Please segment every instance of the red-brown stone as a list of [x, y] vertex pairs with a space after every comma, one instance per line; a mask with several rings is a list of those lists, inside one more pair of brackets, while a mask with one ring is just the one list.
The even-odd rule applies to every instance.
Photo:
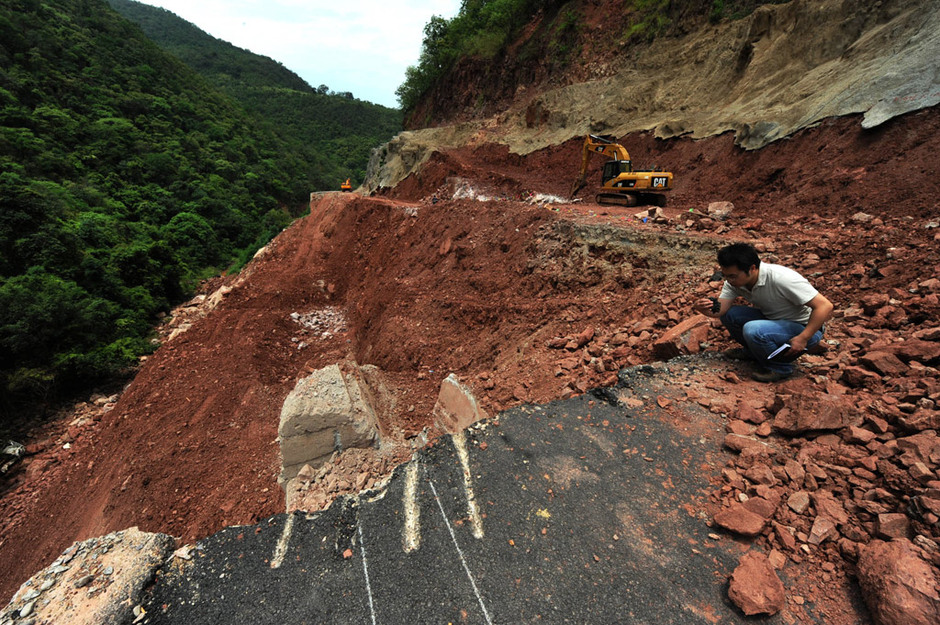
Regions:
[[755, 552], [747, 552], [741, 559], [738, 566], [732, 574], [729, 585], [728, 596], [745, 615], [750, 616], [761, 614], [773, 615], [777, 613], [785, 606], [785, 590], [783, 585], [766, 555]]
[[865, 600], [876, 622], [880, 625], [935, 625], [940, 622], [940, 581], [933, 567], [920, 557], [912, 543], [904, 538], [888, 542], [876, 540], [859, 547], [858, 576]]

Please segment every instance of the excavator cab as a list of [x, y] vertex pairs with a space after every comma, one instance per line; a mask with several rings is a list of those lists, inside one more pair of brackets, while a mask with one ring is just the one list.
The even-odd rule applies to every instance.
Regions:
[[617, 178], [622, 173], [629, 173], [633, 171], [631, 161], [629, 160], [622, 161], [618, 160], [604, 162], [602, 173], [602, 185], [607, 183], [609, 180]]

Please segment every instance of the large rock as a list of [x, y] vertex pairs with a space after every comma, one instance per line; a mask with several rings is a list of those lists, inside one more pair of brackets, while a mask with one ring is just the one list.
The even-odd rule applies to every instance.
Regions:
[[901, 342], [895, 343], [885, 348], [885, 351], [893, 354], [903, 361], [907, 362], [915, 360], [923, 364], [933, 364], [940, 359], [940, 343], [911, 338]]
[[841, 395], [822, 394], [818, 392], [808, 391], [802, 391], [793, 394], [784, 400], [783, 406], [776, 414], [773, 423], [774, 428], [785, 434], [793, 435], [808, 431], [829, 430], [838, 430], [851, 424], [852, 413], [845, 397]]
[[935, 625], [940, 622], [940, 582], [933, 567], [921, 558], [913, 544], [904, 538], [887, 542], [876, 540], [861, 548], [858, 564], [858, 576], [863, 594], [876, 623], [880, 625]]
[[767, 523], [767, 519], [757, 513], [752, 511], [740, 503], [736, 503], [730, 507], [723, 509], [714, 515], [714, 522], [721, 527], [734, 533], [751, 537], [759, 535], [763, 530]]
[[455, 374], [452, 373], [442, 381], [438, 399], [433, 409], [435, 420], [438, 426], [450, 433], [455, 433], [482, 419], [486, 418], [487, 414], [479, 406], [471, 390], [459, 382]]
[[697, 315], [680, 323], [663, 334], [653, 345], [653, 352], [656, 357], [663, 359], [670, 359], [685, 354], [699, 353], [701, 343], [707, 340], [711, 320], [703, 315]]
[[306, 463], [315, 468], [327, 461], [333, 452], [352, 447], [366, 448], [374, 445], [378, 437], [377, 420], [370, 393], [362, 381], [362, 377], [355, 363], [349, 363], [345, 374], [336, 363], [324, 368], [299, 381], [282, 406], [278, 433], [283, 467], [278, 481], [283, 485], [295, 476]]
[[818, 490], [813, 495], [813, 502], [816, 508], [817, 516], [829, 519], [837, 525], [841, 526], [848, 522], [850, 518], [843, 505], [832, 493], [824, 490]]
[[763, 614], [773, 615], [780, 611], [785, 605], [785, 589], [769, 560], [764, 554], [756, 552], [748, 552], [741, 559], [738, 566], [731, 576], [728, 593], [729, 598], [748, 616]]
[[881, 376], [874, 372], [864, 368], [856, 366], [847, 366], [841, 371], [840, 380], [842, 383], [855, 388], [867, 388], [881, 382]]
[[893, 353], [886, 351], [877, 351], [864, 354], [857, 359], [869, 369], [877, 372], [882, 375], [897, 376], [903, 375], [907, 372], [908, 366]]
[[726, 201], [721, 201], [717, 202], [712, 202], [708, 204], [706, 213], [711, 217], [720, 221], [725, 220], [734, 210], [734, 204]]
[[175, 545], [175, 539], [164, 534], [141, 532], [135, 527], [105, 536], [74, 543], [49, 566], [35, 575], [22, 585], [6, 608], [0, 611], [0, 623], [52, 623], [74, 625], [97, 625], [115, 623], [130, 623], [135, 619], [134, 608], [140, 604], [143, 589], [151, 583], [158, 568], [163, 564]]
[[909, 452], [914, 454], [918, 459], [931, 465], [940, 465], [940, 437], [933, 431], [927, 431], [910, 436], [897, 439], [898, 448], [904, 452]]

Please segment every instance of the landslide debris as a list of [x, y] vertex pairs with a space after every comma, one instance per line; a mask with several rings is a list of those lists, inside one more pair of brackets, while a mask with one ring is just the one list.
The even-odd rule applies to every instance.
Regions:
[[[521, 154], [510, 151], [512, 131], [529, 147], [558, 139], [551, 112], [529, 127], [515, 108], [501, 118], [403, 135], [377, 159], [375, 184], [386, 197], [328, 194], [313, 197], [311, 215], [288, 229], [238, 277], [216, 281], [161, 328], [164, 344], [119, 398], [102, 397], [76, 418], [51, 426], [28, 443], [0, 504], [0, 588], [8, 596], [28, 574], [53, 560], [72, 541], [134, 525], [192, 540], [232, 523], [247, 523], [284, 509], [276, 434], [279, 410], [296, 381], [347, 358], [379, 368], [392, 395], [384, 432], [400, 444], [391, 449], [347, 450], [307, 475], [303, 496], [314, 508], [376, 482], [424, 439], [442, 379], [455, 372], [491, 415], [519, 403], [548, 401], [612, 383], [621, 369], [677, 355], [707, 359], [730, 344], [721, 329], [692, 315], [690, 303], [715, 291], [713, 251], [728, 241], [752, 241], [768, 260], [797, 268], [838, 306], [826, 334], [828, 353], [804, 357], [801, 376], [775, 387], [751, 382], [746, 363], [676, 380], [682, 388], [655, 401], [681, 420], [692, 403], [727, 418], [727, 464], [714, 470], [716, 484], [706, 513], [718, 536], [736, 536], [765, 557], [785, 583], [787, 604], [818, 603], [831, 623], [849, 625], [867, 618], [852, 601], [858, 580], [866, 579], [872, 614], [900, 613], [890, 597], [909, 581], [865, 556], [881, 542], [910, 545], [911, 570], [935, 570], [940, 563], [940, 459], [937, 455], [940, 292], [934, 143], [940, 116], [936, 106], [894, 118], [866, 131], [859, 116], [820, 120], [759, 150], [744, 151], [730, 133], [701, 140], [634, 134], [627, 143], [637, 161], [666, 163], [681, 176], [666, 210], [653, 214], [563, 199], [579, 158], [579, 139]], [[910, 3], [870, 9], [887, 20], [860, 38], [866, 44], [910, 31]], [[933, 601], [937, 581], [924, 574], [913, 585], [922, 600]], [[598, 128], [614, 128], [620, 121], [595, 118]]]

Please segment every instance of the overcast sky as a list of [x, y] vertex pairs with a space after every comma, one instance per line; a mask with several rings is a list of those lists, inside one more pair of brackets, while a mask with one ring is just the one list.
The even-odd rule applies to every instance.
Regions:
[[423, 29], [433, 14], [449, 19], [457, 13], [462, 0], [362, 0], [345, 2], [333, 0], [140, 0], [147, 4], [163, 7], [215, 37], [277, 61], [300, 76], [314, 88], [324, 84], [335, 92], [352, 92], [356, 98], [391, 107], [399, 106], [394, 90], [403, 82], [406, 67], [417, 63], [423, 39]]

